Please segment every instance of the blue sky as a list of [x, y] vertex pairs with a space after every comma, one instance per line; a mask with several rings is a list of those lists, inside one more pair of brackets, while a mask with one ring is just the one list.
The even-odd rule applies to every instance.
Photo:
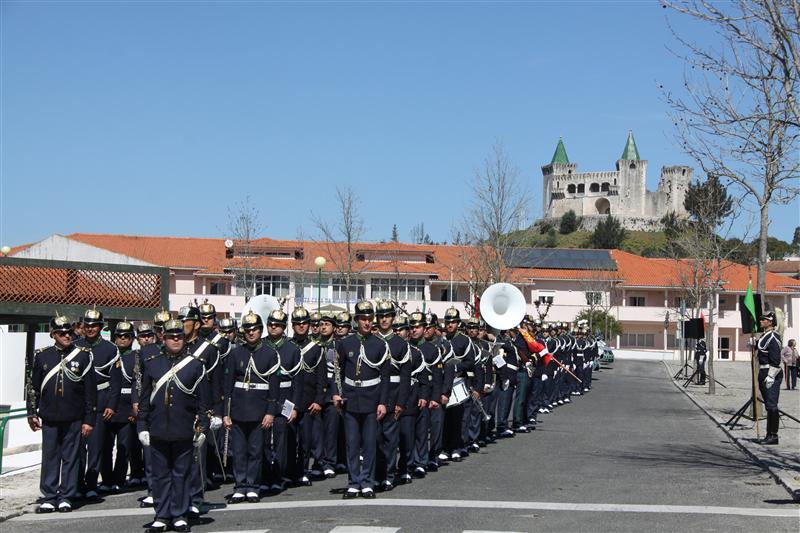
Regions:
[[[405, 240], [412, 226], [423, 221], [434, 241], [448, 240], [467, 200], [469, 180], [497, 140], [502, 142], [534, 196], [529, 218], [541, 216], [541, 165], [548, 163], [561, 135], [570, 158], [582, 170], [612, 170], [630, 129], [634, 131], [641, 157], [649, 160], [648, 187], [655, 190], [661, 165], [692, 164], [676, 147], [658, 84], [679, 88], [684, 67], [666, 48], [673, 43], [662, 8], [654, 2], [530, 3], [466, 3], [62, 2], [2, 2], [2, 114], [0, 242], [11, 245], [38, 240], [52, 233], [90, 232], [159, 235], [224, 236], [228, 207], [248, 196], [259, 208], [266, 235], [279, 239], [313, 235], [311, 212], [329, 220], [335, 216], [335, 186], [351, 185], [358, 193], [369, 240], [387, 239], [394, 223]], [[787, 241], [800, 221], [800, 203], [773, 209], [771, 234]], [[678, 23], [679, 30], [699, 30]]]

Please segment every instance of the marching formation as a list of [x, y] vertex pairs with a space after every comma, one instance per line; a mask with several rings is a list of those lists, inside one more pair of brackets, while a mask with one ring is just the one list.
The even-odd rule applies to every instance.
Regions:
[[139, 505], [154, 508], [156, 516], [147, 531], [190, 531], [189, 520], [201, 514], [205, 490], [233, 480], [233, 491], [228, 503], [253, 502], [291, 486], [310, 486], [313, 481], [348, 474], [343, 498], [368, 498], [436, 472], [443, 463], [460, 461], [493, 441], [535, 431], [538, 417], [589, 392], [604, 344], [582, 324], [546, 323], [527, 314], [517, 327], [494, 334], [479, 318], [462, 318], [456, 308], [446, 310], [442, 324], [434, 313], [407, 313], [391, 301], [357, 302], [354, 313], [318, 314], [297, 306], [289, 316], [278, 308], [265, 317], [248, 311], [238, 325], [230, 318], [217, 319], [213, 304], [183, 307], [176, 318], [163, 311], [155, 315], [153, 324], [120, 321], [113, 326], [111, 343], [99, 335], [105, 323], [102, 313], [90, 308], [76, 324], [61, 315], [50, 320], [54, 345], [36, 352], [28, 372], [28, 423], [34, 431], [43, 431], [40, 512], [70, 512], [73, 499], [91, 499], [129, 487], [147, 487]]

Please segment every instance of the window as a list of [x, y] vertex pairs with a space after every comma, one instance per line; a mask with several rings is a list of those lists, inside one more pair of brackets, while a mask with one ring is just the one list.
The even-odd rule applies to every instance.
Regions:
[[606, 192], [607, 192], [610, 190], [610, 186], [608, 182], [604, 182], [601, 186], [601, 191]]
[[602, 301], [602, 292], [593, 291], [589, 291], [585, 293], [586, 297], [587, 305], [593, 306], [600, 305]]
[[254, 276], [254, 294], [257, 295], [265, 294], [277, 297], [283, 297], [288, 295], [289, 291], [289, 276]]
[[214, 295], [222, 295], [229, 294], [230, 291], [228, 282], [218, 281], [214, 282], [209, 282], [209, 294]]
[[440, 295], [440, 301], [449, 301], [449, 293], [448, 289], [442, 289]]
[[597, 183], [592, 183], [590, 186], [590, 192], [599, 192], [600, 190], [600, 185]]
[[643, 296], [629, 296], [628, 299], [628, 305], [632, 307], [644, 307], [645, 305], [645, 297]]
[[332, 287], [332, 301], [347, 301], [354, 302], [365, 298], [365, 284], [364, 280], [351, 280], [349, 292], [348, 293], [345, 279], [340, 279], [338, 278], [333, 280]]
[[577, 193], [580, 194], [584, 194], [585, 192], [585, 185], [583, 184], [579, 184], [577, 189]]
[[425, 284], [424, 280], [405, 279], [379, 278], [375, 278], [371, 280], [372, 289], [371, 298], [391, 298], [400, 301], [420, 301], [424, 299], [424, 290]]
[[321, 280], [321, 291], [318, 287], [318, 281], [316, 277], [304, 281], [303, 288], [303, 301], [317, 301], [318, 292], [322, 301], [329, 299], [329, 289], [330, 279], [323, 277]]
[[622, 347], [630, 347], [653, 348], [655, 345], [655, 335], [646, 333], [625, 333], [620, 336], [620, 343]]
[[576, 192], [576, 188], [575, 184], [570, 184], [569, 186], [568, 184], [567, 191], [568, 193], [573, 194]]
[[24, 324], [9, 324], [7, 327], [8, 333], [21, 333], [25, 332], [25, 328]]

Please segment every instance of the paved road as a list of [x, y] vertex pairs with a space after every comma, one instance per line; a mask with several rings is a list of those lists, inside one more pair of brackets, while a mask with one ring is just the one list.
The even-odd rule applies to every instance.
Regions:
[[[743, 530], [797, 531], [800, 524], [800, 507], [762, 470], [737, 449], [714, 424], [669, 382], [661, 362], [620, 361], [611, 369], [599, 373], [593, 392], [545, 417], [538, 430], [492, 446], [458, 464], [372, 500], [342, 501], [336, 491], [345, 484], [342, 478], [317, 483], [311, 488], [293, 489], [257, 504], [221, 507], [205, 515], [192, 530], [200, 532], [245, 531], [347, 533], [502, 531], [720, 531]], [[24, 516], [2, 524], [4, 532], [137, 531], [152, 519], [152, 511], [135, 508], [137, 493], [111, 496], [104, 503], [84, 507], [68, 515]], [[221, 503], [227, 489], [207, 494], [208, 501]]]

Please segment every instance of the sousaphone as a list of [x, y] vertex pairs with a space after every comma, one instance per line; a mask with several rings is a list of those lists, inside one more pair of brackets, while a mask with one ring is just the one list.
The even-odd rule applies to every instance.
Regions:
[[282, 308], [281, 307], [279, 300], [273, 296], [264, 294], [251, 298], [246, 304], [242, 311], [242, 317], [251, 311], [260, 316], [264, 325], [262, 332], [262, 338], [267, 337], [267, 330], [266, 326], [269, 315], [272, 311]]
[[482, 294], [479, 307], [481, 316], [488, 325], [499, 330], [509, 330], [519, 325], [525, 315], [526, 307], [524, 295], [517, 287], [508, 283], [497, 283], [488, 287]]

